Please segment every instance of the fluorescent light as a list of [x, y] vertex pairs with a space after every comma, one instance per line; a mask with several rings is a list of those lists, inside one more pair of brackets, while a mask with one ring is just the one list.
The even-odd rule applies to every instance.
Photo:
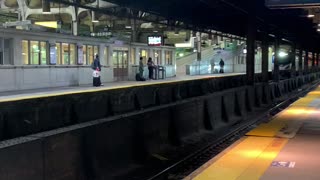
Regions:
[[312, 18], [316, 16], [314, 14], [310, 14], [306, 16], [309, 18]]
[[284, 52], [280, 51], [282, 52], [279, 52], [279, 57], [282, 57], [280, 58], [288, 56], [288, 53]]
[[57, 21], [44, 21], [42, 22], [35, 22], [35, 24], [41, 26], [45, 27], [54, 28], [56, 29], [58, 25], [56, 24], [58, 24]]
[[131, 29], [133, 27], [129, 26], [125, 26], [126, 29]]
[[247, 54], [247, 49], [243, 49], [243, 54]]

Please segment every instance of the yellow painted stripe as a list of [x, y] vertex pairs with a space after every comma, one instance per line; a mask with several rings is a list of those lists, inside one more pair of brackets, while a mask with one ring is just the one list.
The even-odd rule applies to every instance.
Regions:
[[[253, 164], [254, 164], [258, 157], [263, 154], [263, 151], [269, 146], [273, 144], [276, 138], [260, 137], [247, 137], [247, 138], [228, 152], [214, 163], [206, 169], [200, 174], [195, 177], [194, 180], [234, 180], [241, 176], [241, 174], [246, 173], [246, 170]], [[274, 159], [270, 159], [271, 162]], [[280, 146], [279, 149], [280, 151]], [[265, 156], [260, 156], [263, 157]]]
[[283, 121], [279, 118], [277, 118], [267, 123], [260, 124], [260, 125], [256, 128], [247, 133], [246, 135], [250, 136], [254, 136], [271, 137], [275, 137], [281, 129], [282, 129], [286, 126], [287, 122], [288, 121]]
[[293, 103], [291, 106], [308, 106], [311, 102], [317, 98], [317, 97], [308, 96], [303, 98], [302, 98]]
[[284, 139], [280, 138], [278, 139], [274, 139], [272, 143], [259, 155], [256, 159], [237, 179], [238, 180], [259, 180], [259, 179], [265, 172], [268, 168], [272, 162], [277, 156], [283, 147], [287, 144], [288, 140], [289, 139]]
[[[43, 98], [59, 96], [77, 94], [88, 93], [99, 92], [109, 90], [119, 89], [136, 87], [147, 86], [157, 85], [164, 84], [168, 84], [180, 82], [185, 82], [203, 79], [211, 79], [227, 77], [236, 76], [241, 75], [241, 73], [237, 74], [233, 74], [221, 76], [214, 76], [216, 77], [210, 76], [204, 76], [192, 78], [184, 80], [172, 80], [164, 82], [158, 82], [146, 83], [130, 85], [124, 85], [109, 87], [104, 87], [88, 89], [76, 90], [68, 90], [62, 91], [64, 90], [58, 90], [64, 92], [42, 92], [45, 94], [36, 93], [32, 95], [33, 94], [22, 94], [18, 95], [20, 97], [10, 97], [6, 98], [0, 97], [0, 103], [3, 102], [8, 102], [24, 100], [39, 98]], [[15, 96], [17, 96], [16, 95], [12, 95]]]

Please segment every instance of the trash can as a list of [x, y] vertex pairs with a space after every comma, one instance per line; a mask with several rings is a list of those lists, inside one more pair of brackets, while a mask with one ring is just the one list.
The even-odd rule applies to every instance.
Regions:
[[[166, 77], [166, 68], [163, 66], [158, 66], [158, 79], [165, 79]], [[160, 76], [161, 74], [161, 78]]]

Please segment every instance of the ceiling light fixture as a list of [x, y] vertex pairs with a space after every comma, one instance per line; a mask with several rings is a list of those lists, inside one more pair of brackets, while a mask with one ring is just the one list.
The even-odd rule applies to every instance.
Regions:
[[314, 14], [310, 14], [306, 16], [309, 18], [312, 18], [316, 16]]

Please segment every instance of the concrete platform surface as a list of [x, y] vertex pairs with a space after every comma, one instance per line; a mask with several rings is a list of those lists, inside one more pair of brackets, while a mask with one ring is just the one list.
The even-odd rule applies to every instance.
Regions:
[[243, 138], [198, 169], [185, 179], [188, 180], [257, 180], [281, 180], [285, 179], [294, 180], [320, 180], [320, 175], [319, 171], [320, 163], [320, 158], [319, 154], [320, 144], [320, 86], [305, 97], [297, 101], [273, 118], [270, 122], [262, 124], [250, 132]]
[[196, 76], [179, 76], [174, 78], [170, 78], [162, 80], [148, 80], [143, 82], [131, 81], [123, 81], [107, 83], [100, 87], [92, 87], [92, 85], [71, 87], [50, 88], [15, 91], [5, 92], [0, 92], [0, 102], [16, 101], [18, 100], [38, 98], [44, 97], [64, 95], [67, 94], [73, 94], [89, 92], [94, 92], [107, 90], [138, 86], [154, 85], [157, 84], [170, 83], [184, 81], [188, 81], [200, 79], [213, 78], [217, 78], [231, 76], [243, 75], [243, 73], [225, 73], [223, 74], [202, 75]]

